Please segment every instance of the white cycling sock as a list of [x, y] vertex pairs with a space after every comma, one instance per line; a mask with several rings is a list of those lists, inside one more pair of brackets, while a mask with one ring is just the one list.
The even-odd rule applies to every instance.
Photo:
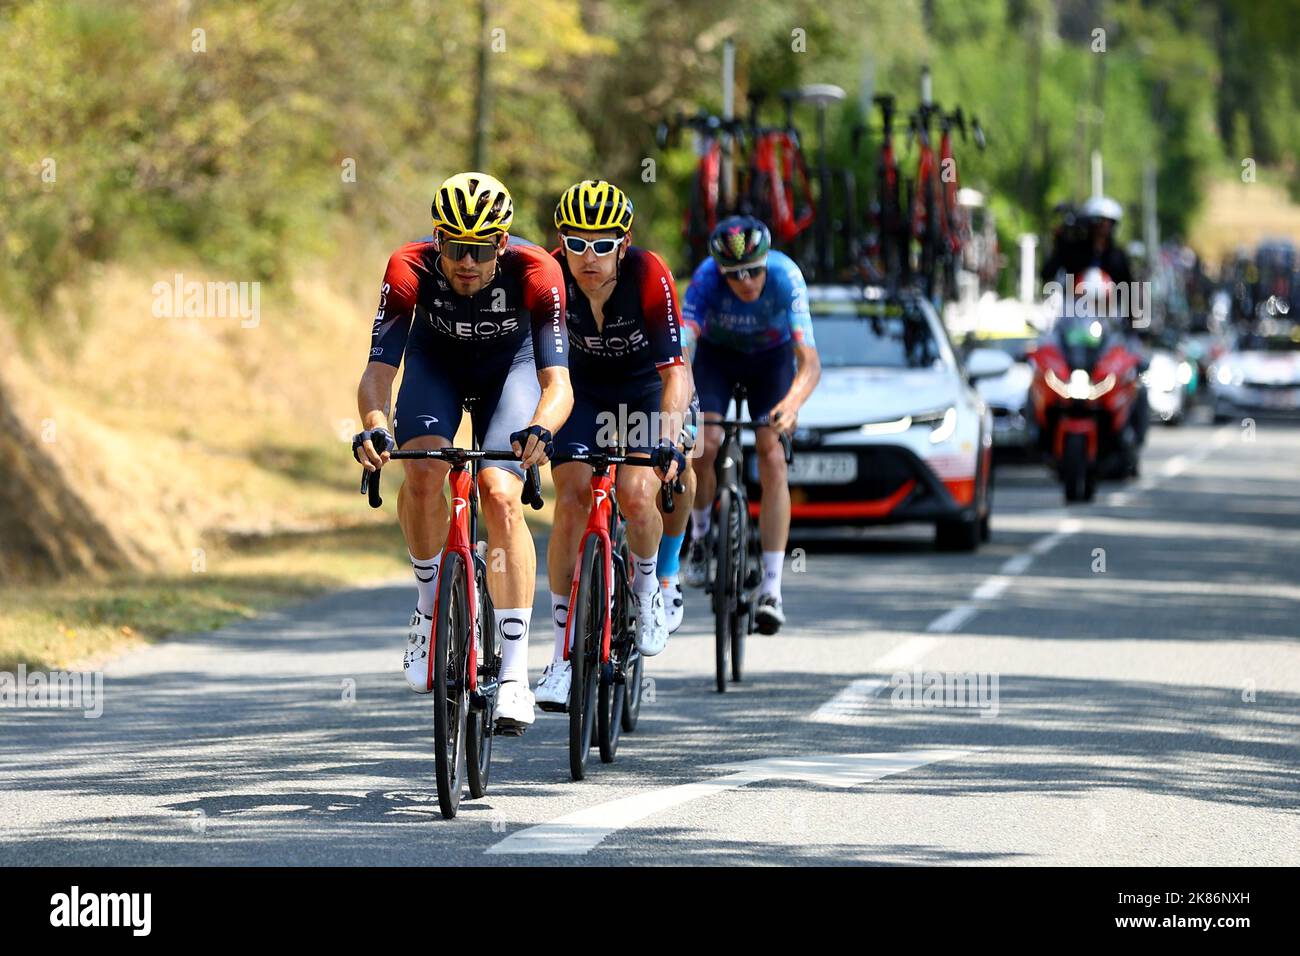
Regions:
[[781, 595], [781, 584], [784, 556], [784, 551], [762, 551], [763, 577], [760, 588], [760, 595], [773, 595], [780, 601]]
[[433, 612], [436, 596], [439, 567], [442, 555], [440, 552], [430, 559], [417, 559], [408, 551], [414, 574], [416, 579], [418, 595], [417, 600], [417, 610], [427, 616], [431, 616]]
[[658, 586], [657, 572], [657, 552], [646, 558], [632, 553], [633, 565], [632, 587], [635, 594], [641, 595], [652, 594]]
[[502, 661], [500, 678], [502, 682], [513, 680], [528, 684], [527, 652], [531, 612], [530, 608], [494, 609], [498, 635], [502, 648]]
[[711, 527], [711, 506], [700, 509], [693, 509], [692, 514], [692, 535], [695, 540], [703, 540], [708, 533]]
[[563, 659], [565, 647], [566, 629], [569, 612], [569, 601], [571, 596], [567, 593], [561, 594], [551, 591], [551, 597], [554, 633], [554, 640], [553, 661], [559, 661]]

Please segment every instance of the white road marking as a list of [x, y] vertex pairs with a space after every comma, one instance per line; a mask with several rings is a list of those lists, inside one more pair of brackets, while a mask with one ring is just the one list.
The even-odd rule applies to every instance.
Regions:
[[940, 639], [922, 636], [914, 636], [891, 650], [874, 662], [871, 669], [878, 672], [883, 671], [892, 671], [908, 667], [914, 664], [940, 642]]
[[884, 678], [865, 678], [853, 681], [835, 696], [820, 706], [809, 719], [815, 722], [826, 723], [856, 723], [865, 716], [871, 701], [881, 689], [887, 686], [888, 681]]
[[[860, 723], [867, 714], [874, 696], [889, 683], [887, 679], [874, 677], [855, 680], [810, 715], [809, 719], [816, 722], [850, 724]], [[915, 636], [905, 641], [876, 660], [869, 669], [874, 672], [892, 673], [909, 669], [941, 642], [939, 637]]]
[[948, 633], [955, 632], [980, 611], [980, 603], [996, 600], [1010, 586], [1014, 577], [1024, 574], [1032, 564], [1035, 558], [1045, 554], [1061, 542], [1081, 529], [1083, 524], [1076, 518], [1063, 518], [1059, 523], [1056, 530], [1035, 540], [1026, 551], [1007, 559], [997, 573], [986, 578], [970, 594], [966, 602], [958, 605], [931, 621], [926, 628], [927, 632]]
[[706, 781], [653, 790], [586, 808], [508, 836], [485, 851], [488, 855], [529, 854], [584, 855], [613, 833], [634, 825], [659, 812], [724, 791], [766, 780], [803, 781], [826, 787], [847, 788], [936, 762], [967, 756], [971, 750], [922, 750], [893, 753], [837, 754], [810, 757], [772, 758], [722, 765], [713, 769], [734, 771], [724, 776]]
[[964, 604], [955, 607], [931, 621], [927, 626], [926, 630], [930, 632], [950, 633], [958, 629], [979, 610], [974, 605]]
[[[990, 602], [1000, 597], [1016, 577], [1024, 574], [1036, 558], [1046, 554], [1068, 537], [1079, 532], [1084, 526], [1081, 520], [1071, 517], [1062, 519], [1057, 530], [1034, 541], [1025, 552], [1008, 559], [999, 571], [982, 581], [971, 593], [965, 602], [959, 604], [930, 622], [925, 629], [930, 632], [952, 633], [958, 630], [980, 611], [982, 602]], [[1210, 443], [1193, 453], [1177, 455], [1165, 462], [1161, 469], [1162, 479], [1182, 475], [1192, 466], [1232, 439], [1233, 433], [1226, 428], [1216, 432]], [[1115, 506], [1128, 504], [1132, 493], [1130, 489], [1109, 495], [1105, 503]], [[1161, 478], [1147, 477], [1138, 486], [1138, 490], [1149, 491], [1159, 485]]]

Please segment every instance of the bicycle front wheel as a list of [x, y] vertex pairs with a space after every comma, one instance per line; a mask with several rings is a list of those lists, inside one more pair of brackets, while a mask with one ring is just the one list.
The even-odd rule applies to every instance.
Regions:
[[440, 576], [434, 649], [435, 763], [438, 798], [442, 815], [449, 819], [456, 815], [466, 777], [466, 731], [468, 719], [467, 670], [469, 631], [468, 613], [467, 571], [461, 554], [453, 552], [446, 555]]
[[572, 609], [570, 658], [571, 668], [571, 682], [569, 704], [569, 760], [572, 780], [584, 780], [588, 755], [592, 745], [599, 676], [599, 653], [607, 604], [604, 571], [604, 554], [600, 539], [591, 535], [585, 543], [580, 561], [579, 583], [576, 600]]
[[732, 493], [728, 488], [719, 489], [717, 497], [715, 552], [716, 568], [712, 595], [715, 620], [715, 648], [716, 688], [719, 693], [725, 693], [728, 676], [728, 663], [737, 598], [736, 577], [734, 558], [732, 513], [734, 506]]

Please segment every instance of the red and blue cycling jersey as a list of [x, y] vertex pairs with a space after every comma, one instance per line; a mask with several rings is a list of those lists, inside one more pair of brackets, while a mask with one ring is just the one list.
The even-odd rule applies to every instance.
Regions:
[[796, 344], [815, 347], [805, 281], [798, 267], [789, 257], [778, 251], [770, 251], [767, 260], [767, 273], [762, 293], [753, 303], [742, 302], [730, 288], [713, 258], [707, 259], [696, 269], [686, 293], [683, 314], [683, 323], [698, 328], [701, 341], [749, 354], [768, 351], [792, 341]]
[[508, 362], [530, 339], [536, 369], [567, 365], [568, 342], [564, 321], [566, 304], [563, 274], [555, 261], [542, 247], [512, 236], [498, 258], [495, 276], [484, 288], [469, 297], [455, 293], [443, 272], [431, 237], [404, 244], [389, 258], [372, 332], [370, 360], [399, 367], [410, 337], [423, 341], [448, 361], [475, 363], [499, 357]]
[[675, 283], [670, 270], [656, 253], [631, 245], [620, 265], [615, 285], [602, 309], [603, 321], [598, 327], [591, 304], [575, 281], [562, 248], [553, 252], [561, 267], [566, 287], [567, 316], [566, 321], [570, 347], [570, 369], [574, 383], [609, 384], [658, 381], [657, 370], [683, 363], [679, 313]]

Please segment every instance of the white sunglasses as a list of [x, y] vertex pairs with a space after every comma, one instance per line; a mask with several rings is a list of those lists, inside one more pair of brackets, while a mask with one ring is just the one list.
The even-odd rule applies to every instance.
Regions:
[[564, 245], [568, 251], [576, 255], [583, 255], [589, 247], [598, 257], [604, 257], [614, 252], [622, 243], [626, 237], [620, 237], [616, 239], [603, 238], [594, 240], [589, 240], [574, 236], [563, 235], [561, 237]]

